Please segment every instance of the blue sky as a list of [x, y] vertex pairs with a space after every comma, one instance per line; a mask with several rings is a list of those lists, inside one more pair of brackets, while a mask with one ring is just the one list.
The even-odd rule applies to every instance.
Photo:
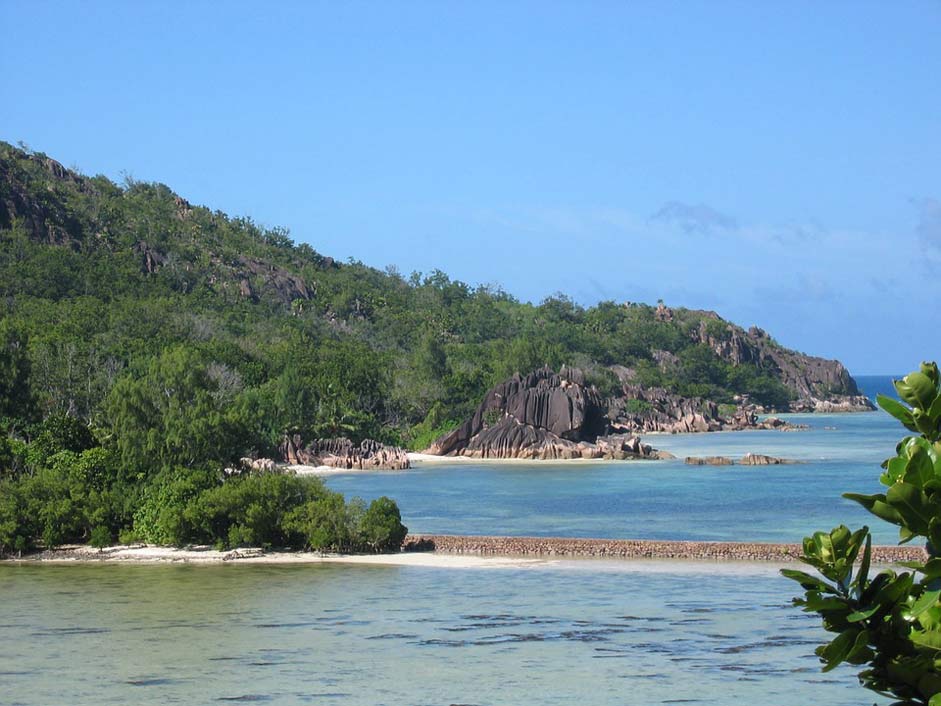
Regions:
[[439, 269], [470, 283], [497, 283], [521, 299], [536, 301], [561, 290], [585, 305], [604, 299], [655, 302], [712, 309], [741, 325], [757, 324], [793, 348], [843, 360], [854, 374], [906, 372], [924, 358], [941, 358], [941, 40], [941, 2], [794, 2], [411, 2], [391, 3], [26, 2], [0, 0], [0, 140], [21, 141], [87, 173], [164, 182], [193, 202], [283, 227], [324, 254], [408, 272]]

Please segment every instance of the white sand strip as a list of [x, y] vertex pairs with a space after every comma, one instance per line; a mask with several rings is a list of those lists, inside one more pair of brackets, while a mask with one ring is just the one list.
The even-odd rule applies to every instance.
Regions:
[[215, 564], [220, 563], [255, 564], [324, 564], [328, 563], [362, 565], [452, 568], [515, 568], [559, 563], [554, 559], [443, 554], [428, 552], [413, 552], [371, 555], [320, 554], [315, 552], [264, 552], [256, 547], [222, 551], [206, 547], [179, 548], [150, 545], [119, 545], [100, 550], [82, 545], [71, 545], [55, 550], [10, 561], [25, 563], [95, 563], [99, 562]]

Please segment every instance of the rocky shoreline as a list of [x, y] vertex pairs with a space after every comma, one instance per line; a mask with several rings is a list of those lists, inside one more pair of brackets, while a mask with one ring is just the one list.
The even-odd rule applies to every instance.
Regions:
[[[132, 563], [254, 564], [259, 563], [331, 563], [448, 566], [484, 566], [494, 562], [533, 562], [562, 559], [654, 560], [768, 563], [796, 563], [802, 551], [799, 544], [773, 543], [525, 537], [411, 534], [406, 539], [401, 551], [387, 554], [339, 555], [305, 551], [285, 551], [248, 547], [220, 551], [209, 546], [173, 547], [141, 544], [112, 546], [100, 550], [88, 545], [71, 545], [15, 556], [0, 557], [0, 562], [25, 563], [127, 562]], [[879, 564], [891, 564], [906, 561], [926, 561], [927, 555], [920, 546], [881, 546], [872, 547], [872, 562]]]
[[[407, 536], [403, 551], [433, 551], [440, 554], [462, 554], [484, 556], [567, 557], [623, 559], [657, 559], [778, 562], [796, 562], [801, 553], [801, 546], [797, 544], [607, 539], [440, 535], [422, 535]], [[922, 547], [885, 545], [872, 547], [872, 560], [877, 563], [894, 563], [904, 561], [924, 561], [928, 557]]]

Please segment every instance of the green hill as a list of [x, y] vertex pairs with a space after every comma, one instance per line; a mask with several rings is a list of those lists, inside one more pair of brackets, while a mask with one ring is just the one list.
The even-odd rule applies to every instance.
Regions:
[[274, 229], [189, 203], [162, 184], [82, 176], [46, 156], [0, 143], [0, 425], [0, 552], [77, 540], [107, 543], [119, 535], [163, 543], [277, 544], [340, 548], [394, 546], [404, 532], [393, 502], [367, 509], [343, 501], [317, 483], [251, 474], [227, 479], [221, 470], [246, 456], [273, 456], [287, 432], [305, 439], [344, 436], [422, 448], [472, 413], [487, 390], [516, 372], [575, 365], [625, 419], [651, 405], [631, 394], [654, 387], [724, 403], [752, 402], [778, 410], [858, 393], [843, 365], [785, 350], [759, 329], [743, 330], [708, 312], [608, 301], [586, 309], [561, 294], [536, 305], [518, 301], [502, 290], [468, 285], [439, 272], [404, 275], [354, 262], [340, 263]]
[[637, 383], [729, 403], [742, 394], [763, 405], [784, 409], [792, 399], [857, 394], [854, 382], [840, 365], [828, 361], [810, 378], [784, 360], [792, 356], [759, 331], [746, 332], [707, 312], [608, 302], [586, 309], [559, 295], [536, 305], [520, 302], [499, 289], [469, 286], [440, 272], [406, 277], [356, 262], [339, 263], [304, 244], [295, 245], [285, 230], [261, 228], [250, 221], [191, 205], [164, 185], [131, 181], [120, 187], [103, 176], [85, 178], [45, 156], [2, 144], [0, 150], [0, 309], [5, 328], [22, 338], [33, 373], [29, 382], [34, 419], [63, 412], [109, 427], [106, 399], [122, 378], [139, 378], [156, 359], [173, 351], [210, 372], [215, 395], [228, 406], [250, 399], [252, 407], [265, 410], [266, 418], [243, 435], [245, 449], [267, 450], [290, 428], [316, 434], [338, 432], [404, 443], [433, 426], [468, 415], [488, 388], [517, 371], [567, 364], [582, 367], [604, 392], [615, 393], [619, 384], [610, 367], [628, 368]]

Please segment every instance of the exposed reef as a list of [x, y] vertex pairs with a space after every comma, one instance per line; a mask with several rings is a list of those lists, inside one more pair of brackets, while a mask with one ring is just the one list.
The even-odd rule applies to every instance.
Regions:
[[[409, 534], [403, 546], [404, 551], [433, 551], [440, 554], [456, 554], [490, 556], [583, 557], [617, 559], [648, 559], [762, 561], [785, 562], [798, 561], [803, 552], [799, 544], [647, 540], [488, 536], [415, 535]], [[922, 547], [908, 545], [902, 546], [872, 546], [872, 561], [879, 563], [889, 563], [903, 561], [925, 561], [927, 554]]]
[[747, 453], [740, 460], [736, 461], [729, 457], [723, 456], [695, 457], [686, 457], [684, 462], [688, 465], [709, 465], [713, 466], [736, 465], [774, 465], [793, 464], [800, 463], [799, 461], [774, 457], [762, 454]]

